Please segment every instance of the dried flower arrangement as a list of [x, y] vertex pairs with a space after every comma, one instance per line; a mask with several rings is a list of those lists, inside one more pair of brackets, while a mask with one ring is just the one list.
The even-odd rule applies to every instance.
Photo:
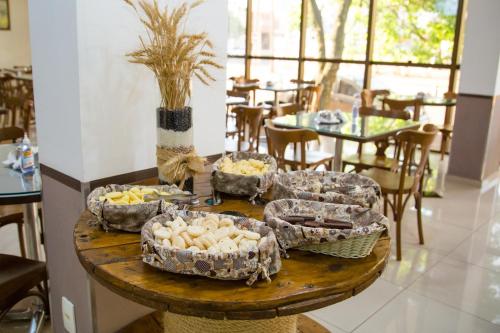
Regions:
[[199, 0], [189, 5], [184, 3], [170, 11], [166, 5], [164, 9], [160, 9], [157, 1], [138, 0], [137, 5], [131, 0], [123, 0], [136, 11], [147, 30], [148, 41], [139, 36], [142, 47], [138, 50], [128, 54], [131, 63], [143, 64], [152, 70], [158, 81], [161, 97], [161, 107], [171, 110], [180, 110], [186, 106], [190, 97], [190, 81], [194, 74], [202, 83], [208, 85], [210, 81], [215, 81], [214, 77], [208, 72], [207, 68], [223, 68], [215, 60], [215, 54], [213, 50], [213, 46], [205, 32], [193, 34], [189, 34], [184, 31], [185, 22], [191, 10], [202, 4], [205, 0]]

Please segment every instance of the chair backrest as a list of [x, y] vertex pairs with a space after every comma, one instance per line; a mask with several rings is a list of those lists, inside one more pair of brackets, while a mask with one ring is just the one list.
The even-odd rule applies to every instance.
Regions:
[[368, 107], [362, 106], [359, 110], [359, 114], [363, 116], [379, 116], [388, 118], [399, 119], [407, 120], [411, 118], [411, 113], [405, 110], [384, 110], [376, 109], [373, 107]]
[[263, 118], [263, 107], [237, 106], [230, 111], [236, 115], [236, 125], [238, 133], [238, 139], [237, 148], [239, 152], [241, 149], [241, 144], [245, 137], [246, 129], [248, 126], [248, 133], [249, 151], [257, 151], [259, 143], [260, 126], [261, 126]]
[[402, 100], [398, 100], [394, 99], [384, 98], [383, 101], [383, 109], [386, 110], [386, 109], [391, 110], [399, 110], [404, 111], [406, 108], [411, 107], [413, 108], [413, 120], [415, 121], [419, 121], [420, 117], [420, 111], [421, 101], [420, 99]]
[[293, 115], [300, 111], [300, 105], [295, 103], [287, 103], [285, 104], [280, 104], [279, 108], [279, 112], [278, 116]]
[[397, 142], [396, 155], [396, 160], [398, 160], [403, 152], [403, 162], [400, 171], [399, 193], [402, 193], [406, 177], [411, 174], [412, 160], [415, 152], [420, 148], [420, 158], [414, 174], [414, 182], [412, 188], [412, 193], [416, 192], [422, 184], [423, 176], [428, 159], [431, 145], [439, 129], [433, 124], [427, 124], [420, 130], [406, 130], [397, 134], [396, 138]]
[[315, 112], [319, 110], [320, 98], [322, 87], [320, 83], [316, 85], [312, 85], [307, 87], [301, 91], [300, 98], [300, 103], [303, 109], [308, 112]]
[[268, 148], [268, 154], [275, 158], [280, 168], [285, 168], [285, 155], [286, 149], [289, 144], [300, 144], [300, 155], [301, 159], [300, 163], [301, 169], [306, 169], [306, 143], [310, 141], [318, 140], [319, 138], [318, 134], [312, 130], [302, 129], [282, 129], [274, 127], [269, 119], [268, 119], [265, 126]]
[[390, 95], [390, 91], [388, 90], [375, 90], [363, 89], [360, 95], [361, 95], [361, 100], [363, 108], [364, 107], [373, 107], [374, 105], [374, 101], [377, 96], [386, 96]]
[[227, 90], [226, 93], [227, 96], [232, 97], [240, 97], [244, 98], [248, 101], [250, 97], [249, 93], [244, 91]]
[[313, 85], [317, 83], [313, 80], [303, 80], [295, 79], [291, 79], [290, 82], [296, 84], [311, 84]]
[[231, 77], [228, 79], [232, 81], [236, 84], [258, 84], [260, 80], [258, 79], [246, 79], [245, 76], [239, 76], [235, 77]]
[[11, 126], [13, 127], [8, 127], [0, 128], [0, 142], [6, 141], [8, 140], [12, 142], [14, 144], [16, 140], [20, 138], [22, 139], [24, 135], [24, 130], [20, 128]]

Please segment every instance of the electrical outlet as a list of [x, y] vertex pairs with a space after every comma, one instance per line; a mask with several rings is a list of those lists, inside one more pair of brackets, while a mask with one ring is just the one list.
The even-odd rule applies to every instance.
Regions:
[[74, 310], [74, 305], [67, 298], [63, 296], [62, 299], [62, 306], [63, 322], [65, 330], [69, 333], [76, 333], [76, 328]]

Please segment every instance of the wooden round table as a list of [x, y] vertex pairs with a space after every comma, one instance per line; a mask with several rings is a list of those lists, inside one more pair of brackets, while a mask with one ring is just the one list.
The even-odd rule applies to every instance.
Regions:
[[[142, 262], [141, 256], [140, 235], [131, 233], [103, 231], [92, 214], [86, 210], [81, 216], [75, 227], [74, 238], [76, 251], [81, 263], [91, 277], [117, 294], [136, 302], [165, 312], [165, 322], [167, 327], [172, 319], [178, 324], [183, 321], [198, 320], [198, 325], [203, 325], [203, 332], [227, 332], [235, 330], [224, 326], [252, 321], [250, 332], [278, 332], [275, 328], [280, 327], [279, 332], [328, 332], [306, 317], [296, 315], [336, 303], [356, 295], [369, 286], [379, 277], [385, 267], [390, 251], [390, 240], [386, 237], [379, 239], [371, 255], [361, 259], [346, 259], [300, 251], [288, 251], [290, 258], [282, 260], [282, 270], [273, 276], [270, 284], [260, 280], [250, 287], [243, 281], [226, 281], [171, 273], [160, 271]], [[252, 205], [245, 201], [234, 199], [225, 199], [222, 205], [198, 207], [194, 209], [214, 212], [237, 211], [249, 216], [262, 220], [264, 206]], [[183, 332], [195, 331], [186, 327]]]

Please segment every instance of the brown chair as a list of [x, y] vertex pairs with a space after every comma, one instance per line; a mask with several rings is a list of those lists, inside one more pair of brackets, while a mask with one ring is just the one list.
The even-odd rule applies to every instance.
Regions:
[[278, 116], [293, 115], [298, 114], [296, 113], [300, 111], [300, 106], [299, 104], [291, 103], [287, 103], [283, 104], [280, 104], [279, 112]]
[[[359, 143], [357, 153], [349, 156], [343, 159], [343, 171], [349, 165], [354, 166], [354, 172], [358, 173], [364, 170], [369, 169], [374, 167], [386, 170], [390, 170], [395, 162], [393, 158], [390, 158], [385, 155], [385, 151], [390, 144], [389, 139], [383, 140], [379, 140], [373, 143], [376, 145], [377, 150], [375, 154], [369, 154], [363, 153], [363, 145]], [[407, 120], [411, 118], [411, 114], [407, 111], [395, 110], [377, 110], [371, 107], [361, 107], [359, 112], [361, 116], [379, 116], [389, 118]]]
[[377, 96], [383, 96], [385, 97], [390, 95], [390, 91], [388, 90], [375, 90], [363, 89], [363, 90], [360, 95], [361, 97], [362, 107], [374, 107], [374, 102]]
[[301, 103], [302, 109], [308, 112], [315, 112], [319, 111], [320, 105], [320, 99], [322, 87], [319, 83], [318, 85], [314, 85], [306, 87], [301, 93]]
[[[226, 96], [229, 97], [235, 97], [244, 98], [245, 102], [241, 103], [241, 105], [247, 105], [249, 104], [250, 96], [248, 92], [244, 92], [231, 90], [227, 90], [226, 92]], [[231, 109], [235, 107], [237, 105], [226, 105], [226, 136], [231, 136], [235, 134], [237, 132], [234, 130], [228, 130], [228, 122], [229, 118], [234, 117], [234, 114], [230, 113]]]
[[[311, 151], [306, 149], [307, 142], [316, 141], [319, 143], [319, 135], [313, 131], [305, 129], [280, 129], [273, 126], [271, 122], [267, 119], [265, 127], [268, 147], [268, 154], [274, 157], [277, 161], [279, 167], [286, 170], [286, 165], [290, 166], [293, 171], [299, 168], [303, 170], [309, 168], [314, 169], [323, 164], [327, 170], [332, 170], [333, 160], [333, 155], [331, 154], [319, 151]], [[293, 150], [287, 149], [293, 143]], [[297, 145], [300, 145], [300, 151], [297, 152]]]
[[[237, 106], [230, 111], [235, 114], [236, 120], [236, 129], [237, 141], [227, 138], [225, 148], [226, 152], [243, 151], [258, 152], [260, 127], [263, 119], [263, 110], [261, 107]], [[248, 140], [246, 140], [247, 130], [248, 128]]]
[[[427, 124], [420, 130], [409, 130], [400, 132], [396, 138], [397, 142], [396, 155], [395, 161], [399, 161], [402, 152], [403, 154], [403, 161], [401, 167], [396, 163], [391, 171], [374, 168], [362, 172], [362, 174], [375, 180], [381, 187], [384, 203], [384, 214], [387, 215], [388, 211], [388, 204], [392, 208], [394, 219], [396, 223], [396, 232], [397, 260], [401, 260], [401, 227], [403, 215], [405, 207], [411, 196], [415, 197], [415, 207], [417, 211], [418, 228], [419, 236], [419, 243], [424, 244], [423, 228], [421, 211], [422, 207], [422, 198], [424, 174], [427, 163], [431, 145], [438, 130], [436, 126], [431, 124]], [[412, 172], [412, 158], [419, 147], [420, 149], [420, 159], [414, 172]], [[393, 201], [389, 201], [389, 195], [393, 195]]]
[[17, 139], [21, 138], [22, 139], [25, 133], [23, 129], [16, 127], [10, 126], [12, 127], [8, 127], [0, 128], [0, 143], [4, 141], [10, 141], [13, 143], [15, 143]]
[[229, 79], [233, 81], [233, 91], [238, 92], [247, 93], [252, 95], [252, 100], [254, 107], [256, 104], [256, 91], [259, 87], [259, 79], [247, 79], [242, 76], [240, 77], [232, 77]]
[[[450, 139], [451, 141], [453, 131], [454, 107], [448, 106], [446, 110], [445, 124], [439, 128], [441, 135], [441, 143], [440, 150], [441, 160], [443, 160], [449, 145]], [[447, 92], [443, 95], [445, 99], [457, 99], [457, 94], [453, 92]]]
[[406, 108], [412, 107], [413, 109], [413, 120], [415, 121], [419, 121], [420, 119], [420, 115], [421, 101], [420, 99], [404, 100], [398, 100], [386, 98], [384, 98], [383, 101], [383, 110], [398, 110], [402, 111], [406, 110]]

